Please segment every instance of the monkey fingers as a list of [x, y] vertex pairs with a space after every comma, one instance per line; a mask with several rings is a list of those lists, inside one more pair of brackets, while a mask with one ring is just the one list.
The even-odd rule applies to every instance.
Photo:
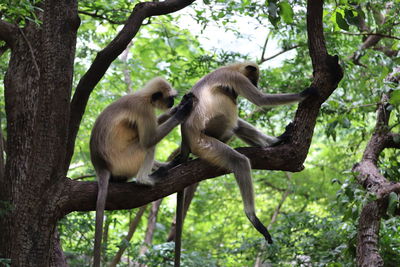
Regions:
[[176, 119], [181, 120], [182, 120], [188, 117], [193, 107], [193, 100], [194, 95], [192, 94], [187, 97], [183, 99], [177, 108], [177, 110], [175, 114], [174, 115]]

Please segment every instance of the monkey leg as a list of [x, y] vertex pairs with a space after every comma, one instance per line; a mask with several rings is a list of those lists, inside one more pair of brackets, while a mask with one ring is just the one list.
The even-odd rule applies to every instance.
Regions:
[[103, 220], [106, 200], [110, 176], [110, 172], [107, 170], [99, 170], [95, 172], [97, 172], [98, 186], [98, 192], [96, 206], [95, 232], [94, 256], [93, 267], [100, 267], [101, 251], [101, 246], [103, 226]]
[[172, 160], [163, 166], [161, 166], [154, 172], [149, 176], [152, 177], [156, 179], [159, 178], [166, 176], [169, 170], [178, 165], [187, 161], [189, 157], [190, 151], [189, 145], [187, 141], [186, 133], [183, 130], [183, 128], [181, 128], [181, 132], [182, 140], [180, 148], [171, 155], [168, 158], [173, 157]]
[[155, 147], [152, 147], [147, 150], [143, 163], [142, 163], [136, 176], [137, 182], [141, 184], [153, 186], [155, 182], [149, 175], [150, 174], [154, 164], [154, 161]]
[[263, 147], [269, 146], [281, 141], [279, 138], [266, 135], [260, 131], [252, 125], [242, 119], [238, 119], [238, 125], [234, 130], [235, 135], [237, 136], [246, 143], [252, 146], [256, 146]]
[[224, 143], [214, 138], [202, 134], [196, 139], [192, 139], [191, 141], [193, 153], [212, 164], [232, 171], [238, 184], [244, 205], [244, 210], [246, 215], [255, 228], [262, 234], [269, 243], [272, 243], [272, 239], [266, 227], [259, 220], [255, 213], [254, 193], [251, 172], [251, 167], [249, 159], [245, 156], [236, 151]]

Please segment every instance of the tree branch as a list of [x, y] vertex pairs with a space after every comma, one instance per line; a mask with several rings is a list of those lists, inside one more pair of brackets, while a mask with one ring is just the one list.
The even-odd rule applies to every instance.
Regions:
[[[211, 165], [200, 159], [196, 159], [169, 170], [168, 174], [153, 187], [139, 185], [134, 182], [126, 183], [110, 183], [108, 192], [106, 208], [108, 210], [130, 209], [139, 207], [182, 190], [186, 187], [203, 180], [220, 176], [229, 172]], [[296, 158], [295, 152], [286, 145], [281, 146], [265, 148], [250, 147], [238, 148], [237, 151], [245, 155], [251, 160], [252, 168], [256, 169], [283, 170], [297, 172], [303, 170], [302, 161]], [[86, 211], [95, 210], [97, 194], [97, 182], [90, 182], [70, 180], [66, 178], [64, 182], [65, 195], [67, 199], [62, 199], [63, 203], [59, 204], [63, 207], [61, 216], [73, 211]]]
[[143, 2], [136, 5], [123, 28], [113, 40], [101, 51], [97, 55], [89, 69], [81, 79], [78, 84], [71, 102], [71, 109], [69, 127], [69, 133], [67, 147], [67, 153], [65, 167], [67, 169], [73, 154], [74, 145], [79, 126], [87, 104], [90, 95], [96, 85], [104, 75], [110, 65], [124, 50], [132, 39], [137, 33], [144, 20], [149, 17], [167, 14], [177, 11], [191, 4], [194, 0], [167, 0], [162, 2]]
[[0, 40], [2, 40], [6, 42], [10, 47], [12, 47], [15, 40], [15, 37], [18, 33], [18, 26], [2, 20], [0, 20]]

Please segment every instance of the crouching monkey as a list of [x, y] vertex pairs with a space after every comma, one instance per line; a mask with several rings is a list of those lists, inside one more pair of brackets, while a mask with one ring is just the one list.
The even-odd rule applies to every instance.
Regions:
[[169, 83], [162, 78], [158, 77], [153, 79], [142, 89], [132, 94], [122, 97], [108, 106], [98, 117], [92, 130], [90, 144], [91, 160], [96, 172], [98, 183], [98, 194], [96, 208], [95, 247], [94, 248], [94, 266], [100, 266], [100, 261], [102, 230], [104, 212], [109, 181], [120, 182], [126, 181], [134, 176], [139, 184], [153, 185], [155, 181], [149, 177], [154, 161], [155, 145], [190, 114], [193, 103], [192, 95], [186, 95], [181, 103], [168, 114], [160, 117], [158, 126], [155, 108], [165, 110], [173, 106], [176, 91], [172, 89]]

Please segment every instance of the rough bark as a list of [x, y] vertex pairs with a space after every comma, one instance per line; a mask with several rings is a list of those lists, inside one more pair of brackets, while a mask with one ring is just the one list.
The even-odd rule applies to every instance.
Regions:
[[53, 253], [51, 256], [50, 263], [49, 265], [53, 267], [68, 267], [67, 261], [62, 249], [59, 234], [57, 230], [56, 230], [54, 234], [53, 243]]
[[7, 158], [4, 182], [0, 190], [3, 199], [7, 200], [14, 208], [7, 214], [5, 223], [1, 225], [2, 231], [0, 243], [1, 255], [12, 259], [13, 266], [41, 266], [49, 264], [49, 251], [53, 251], [53, 242], [55, 226], [58, 215], [57, 201], [61, 192], [57, 186], [57, 181], [64, 176], [63, 163], [65, 158], [68, 123], [69, 102], [72, 83], [73, 64], [75, 51], [76, 33], [78, 24], [77, 3], [73, 0], [68, 2], [64, 1], [43, 1], [43, 13], [38, 14], [43, 23], [41, 27], [29, 22], [26, 27], [17, 31], [11, 52], [11, 57], [5, 79], [5, 95], [7, 122]]
[[380, 223], [380, 210], [377, 201], [372, 201], [365, 206], [362, 211], [359, 219], [357, 245], [357, 265], [363, 267], [378, 267], [383, 266], [383, 261], [379, 253], [378, 246], [379, 233]]

